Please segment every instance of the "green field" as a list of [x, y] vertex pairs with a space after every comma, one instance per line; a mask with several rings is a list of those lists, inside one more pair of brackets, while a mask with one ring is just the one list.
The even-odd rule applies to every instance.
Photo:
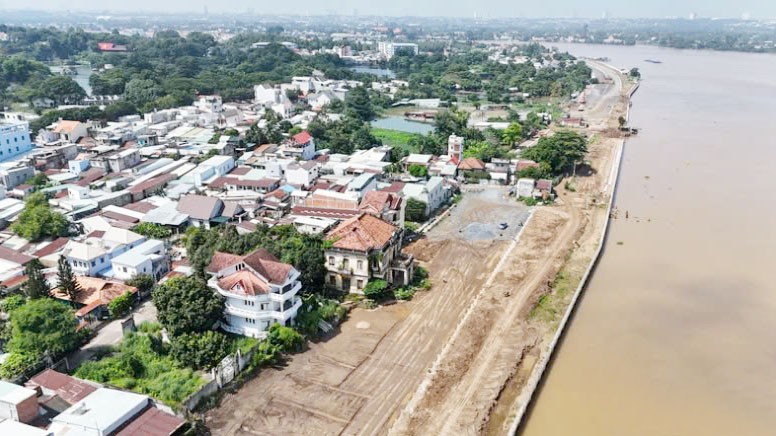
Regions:
[[408, 153], [416, 153], [418, 152], [417, 148], [409, 145], [409, 140], [418, 134], [411, 133], [395, 130], [379, 128], [372, 128], [372, 134], [377, 138], [381, 140], [383, 144], [402, 149], [407, 150]]

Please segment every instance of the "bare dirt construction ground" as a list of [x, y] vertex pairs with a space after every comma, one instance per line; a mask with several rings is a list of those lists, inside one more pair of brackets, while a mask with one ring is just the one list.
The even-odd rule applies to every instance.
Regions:
[[[294, 357], [285, 368], [265, 370], [236, 393], [226, 397], [218, 408], [207, 414], [206, 421], [213, 434], [287, 434], [291, 428], [294, 434], [384, 434], [425, 376], [476, 297], [485, 285], [507, 276], [497, 265], [505, 257], [528, 214], [528, 208], [505, 196], [506, 188], [478, 188], [466, 195], [441, 225], [432, 230], [427, 237], [408, 248], [429, 271], [434, 287], [427, 293], [418, 294], [413, 301], [368, 311], [355, 309], [336, 336], [325, 342], [313, 344], [309, 350]], [[506, 230], [498, 229], [501, 222], [510, 224]]]
[[[520, 398], [521, 387], [543, 345], [554, 330], [551, 322], [537, 321], [531, 312], [541, 296], [553, 293], [552, 286], [559, 270], [584, 270], [595, 249], [606, 214], [604, 205], [611, 187], [610, 173], [619, 139], [601, 137], [590, 145], [590, 168], [582, 168], [571, 189], [559, 186], [557, 205], [536, 208], [529, 220], [527, 208], [505, 196], [504, 188], [472, 187], [450, 215], [421, 240], [407, 248], [428, 269], [434, 286], [430, 292], [417, 295], [413, 301], [370, 311], [355, 309], [334, 338], [311, 346], [310, 351], [294, 356], [285, 368], [265, 370], [206, 415], [206, 423], [215, 435], [247, 434], [364, 435], [382, 434], [451, 435], [488, 433], [502, 434], [509, 424], [511, 411]], [[601, 104], [593, 105], [586, 116], [599, 119], [602, 127], [622, 102], [618, 85], [602, 90]], [[503, 222], [509, 225], [504, 231], [497, 225]]]

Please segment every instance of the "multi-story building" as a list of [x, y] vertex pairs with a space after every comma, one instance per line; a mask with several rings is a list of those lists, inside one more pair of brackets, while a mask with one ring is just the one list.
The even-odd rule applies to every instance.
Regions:
[[363, 213], [343, 222], [327, 234], [328, 247], [325, 251], [327, 274], [327, 284], [340, 290], [361, 294], [369, 279], [383, 279], [396, 286], [409, 285], [414, 272], [414, 258], [401, 252], [403, 229], [367, 213]]
[[293, 322], [302, 303], [301, 298], [297, 295], [301, 288], [300, 273], [291, 265], [281, 262], [265, 249], [257, 249], [251, 253], [241, 256], [220, 252], [214, 254], [207, 270], [211, 276], [207, 284], [225, 298], [225, 323], [221, 326], [226, 331], [245, 336], [263, 338], [271, 324], [276, 323], [287, 325]]
[[128, 230], [114, 227], [110, 227], [106, 230], [98, 230], [91, 233], [80, 241], [70, 240], [63, 250], [63, 254], [67, 259], [76, 275], [95, 276], [111, 267], [111, 259], [120, 255], [138, 246], [145, 241], [145, 237]]
[[390, 59], [395, 55], [401, 53], [405, 54], [418, 55], [419, 51], [419, 47], [418, 44], [412, 43], [383, 42], [382, 42], [378, 42], [378, 51], [385, 56], [386, 59]]
[[454, 135], [450, 135], [448, 139], [448, 147], [447, 154], [449, 158], [457, 164], [463, 160], [464, 142], [464, 138]]
[[127, 280], [132, 278], [139, 274], [146, 274], [152, 276], [155, 280], [159, 280], [171, 269], [164, 242], [159, 240], [151, 239], [144, 242], [132, 249], [120, 255], [113, 258], [111, 262], [114, 278], [122, 280]]
[[17, 161], [13, 162], [0, 163], [0, 191], [5, 190], [11, 190], [17, 186], [22, 184], [27, 180], [34, 176], [34, 168], [26, 162], [21, 162]]
[[0, 121], [0, 162], [8, 160], [28, 152], [32, 149], [32, 144], [30, 139], [29, 126], [28, 122], [16, 122]]

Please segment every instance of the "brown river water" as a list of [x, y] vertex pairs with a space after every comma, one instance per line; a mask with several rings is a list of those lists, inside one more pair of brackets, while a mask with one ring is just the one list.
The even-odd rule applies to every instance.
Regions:
[[[639, 136], [627, 141], [615, 201], [621, 218], [613, 220], [604, 254], [579, 304], [520, 434], [528, 436], [581, 435], [776, 435], [776, 286], [772, 274], [776, 267], [776, 56], [702, 51], [683, 51], [650, 47], [622, 47], [558, 45], [574, 55], [610, 58], [612, 66], [640, 68], [644, 82], [632, 100], [631, 125], [640, 128]], [[663, 64], [646, 63], [644, 59], [659, 59]]]

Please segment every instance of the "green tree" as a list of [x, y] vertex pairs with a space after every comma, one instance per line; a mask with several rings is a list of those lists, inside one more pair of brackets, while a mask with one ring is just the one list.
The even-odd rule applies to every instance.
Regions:
[[199, 333], [213, 329], [214, 324], [223, 319], [224, 303], [223, 298], [208, 287], [206, 283], [198, 277], [175, 277], [154, 289], [152, 293], [153, 302], [157, 309], [159, 322], [163, 325], [172, 336], [188, 333]]
[[78, 345], [79, 337], [76, 331], [76, 319], [72, 309], [56, 300], [47, 298], [41, 298], [28, 301], [25, 305], [11, 312], [11, 338], [6, 347], [9, 352], [39, 357], [47, 353], [56, 356], [72, 350]]
[[217, 365], [230, 351], [230, 344], [227, 336], [219, 332], [211, 331], [207, 331], [203, 333], [186, 333], [176, 336], [171, 340], [170, 349], [170, 356], [182, 366], [198, 369], [208, 369]]
[[28, 196], [25, 202], [25, 206], [18, 219], [11, 227], [16, 234], [31, 241], [37, 241], [45, 237], [52, 236], [65, 236], [68, 234], [69, 222], [65, 216], [59, 213], [52, 211], [44, 194], [39, 191]]
[[34, 366], [39, 361], [38, 357], [32, 355], [13, 352], [10, 352], [0, 367], [0, 377], [7, 380], [15, 378], [23, 374]]
[[502, 142], [506, 145], [511, 147], [518, 143], [522, 140], [523, 136], [523, 131], [522, 126], [518, 123], [512, 122], [502, 133]]
[[152, 276], [148, 274], [138, 274], [130, 279], [125, 281], [125, 285], [136, 287], [138, 291], [141, 296], [145, 296], [149, 294], [153, 289], [156, 282]]
[[138, 114], [138, 110], [136, 106], [130, 102], [120, 101], [106, 106], [104, 110], [105, 118], [111, 121], [117, 121], [120, 117], [129, 115], [133, 115]]
[[374, 118], [375, 113], [368, 91], [362, 85], [349, 91], [346, 95], [345, 102], [346, 110], [352, 111], [357, 117], [363, 121], [369, 121]]
[[425, 221], [427, 217], [426, 215], [427, 203], [413, 198], [408, 198], [407, 201], [406, 212], [406, 220], [416, 222], [421, 222]]
[[172, 235], [172, 231], [166, 227], [156, 223], [144, 222], [135, 226], [132, 230], [133, 231], [149, 238], [158, 239], [164, 239], [168, 238]]
[[75, 104], [80, 102], [86, 95], [85, 91], [71, 78], [67, 76], [57, 75], [46, 78], [41, 82], [33, 93], [33, 97], [45, 97], [50, 98], [60, 104]]
[[58, 262], [58, 287], [60, 291], [65, 293], [69, 298], [71, 305], [75, 308], [79, 297], [84, 291], [76, 279], [75, 275], [70, 264], [67, 260], [65, 256], [60, 256]]
[[22, 288], [24, 295], [29, 299], [36, 299], [48, 296], [50, 290], [49, 285], [43, 274], [44, 267], [39, 259], [34, 259], [25, 266], [25, 275], [27, 276], [27, 280]]
[[132, 307], [134, 299], [134, 295], [129, 292], [125, 292], [125, 293], [115, 298], [108, 304], [108, 308], [110, 312], [111, 318], [120, 318], [128, 314]]
[[46, 174], [42, 172], [38, 172], [24, 183], [37, 187], [35, 188], [41, 188], [45, 186], [49, 182], [49, 178]]
[[408, 171], [412, 176], [417, 177], [426, 177], [428, 174], [428, 169], [427, 167], [423, 165], [419, 165], [415, 164], [416, 165], [410, 165], [408, 169]]
[[536, 145], [524, 151], [521, 157], [533, 160], [543, 164], [547, 164], [552, 174], [558, 175], [570, 169], [575, 164], [581, 162], [587, 151], [587, 141], [584, 137], [577, 133], [569, 130], [560, 130], [552, 136], [541, 138]]

